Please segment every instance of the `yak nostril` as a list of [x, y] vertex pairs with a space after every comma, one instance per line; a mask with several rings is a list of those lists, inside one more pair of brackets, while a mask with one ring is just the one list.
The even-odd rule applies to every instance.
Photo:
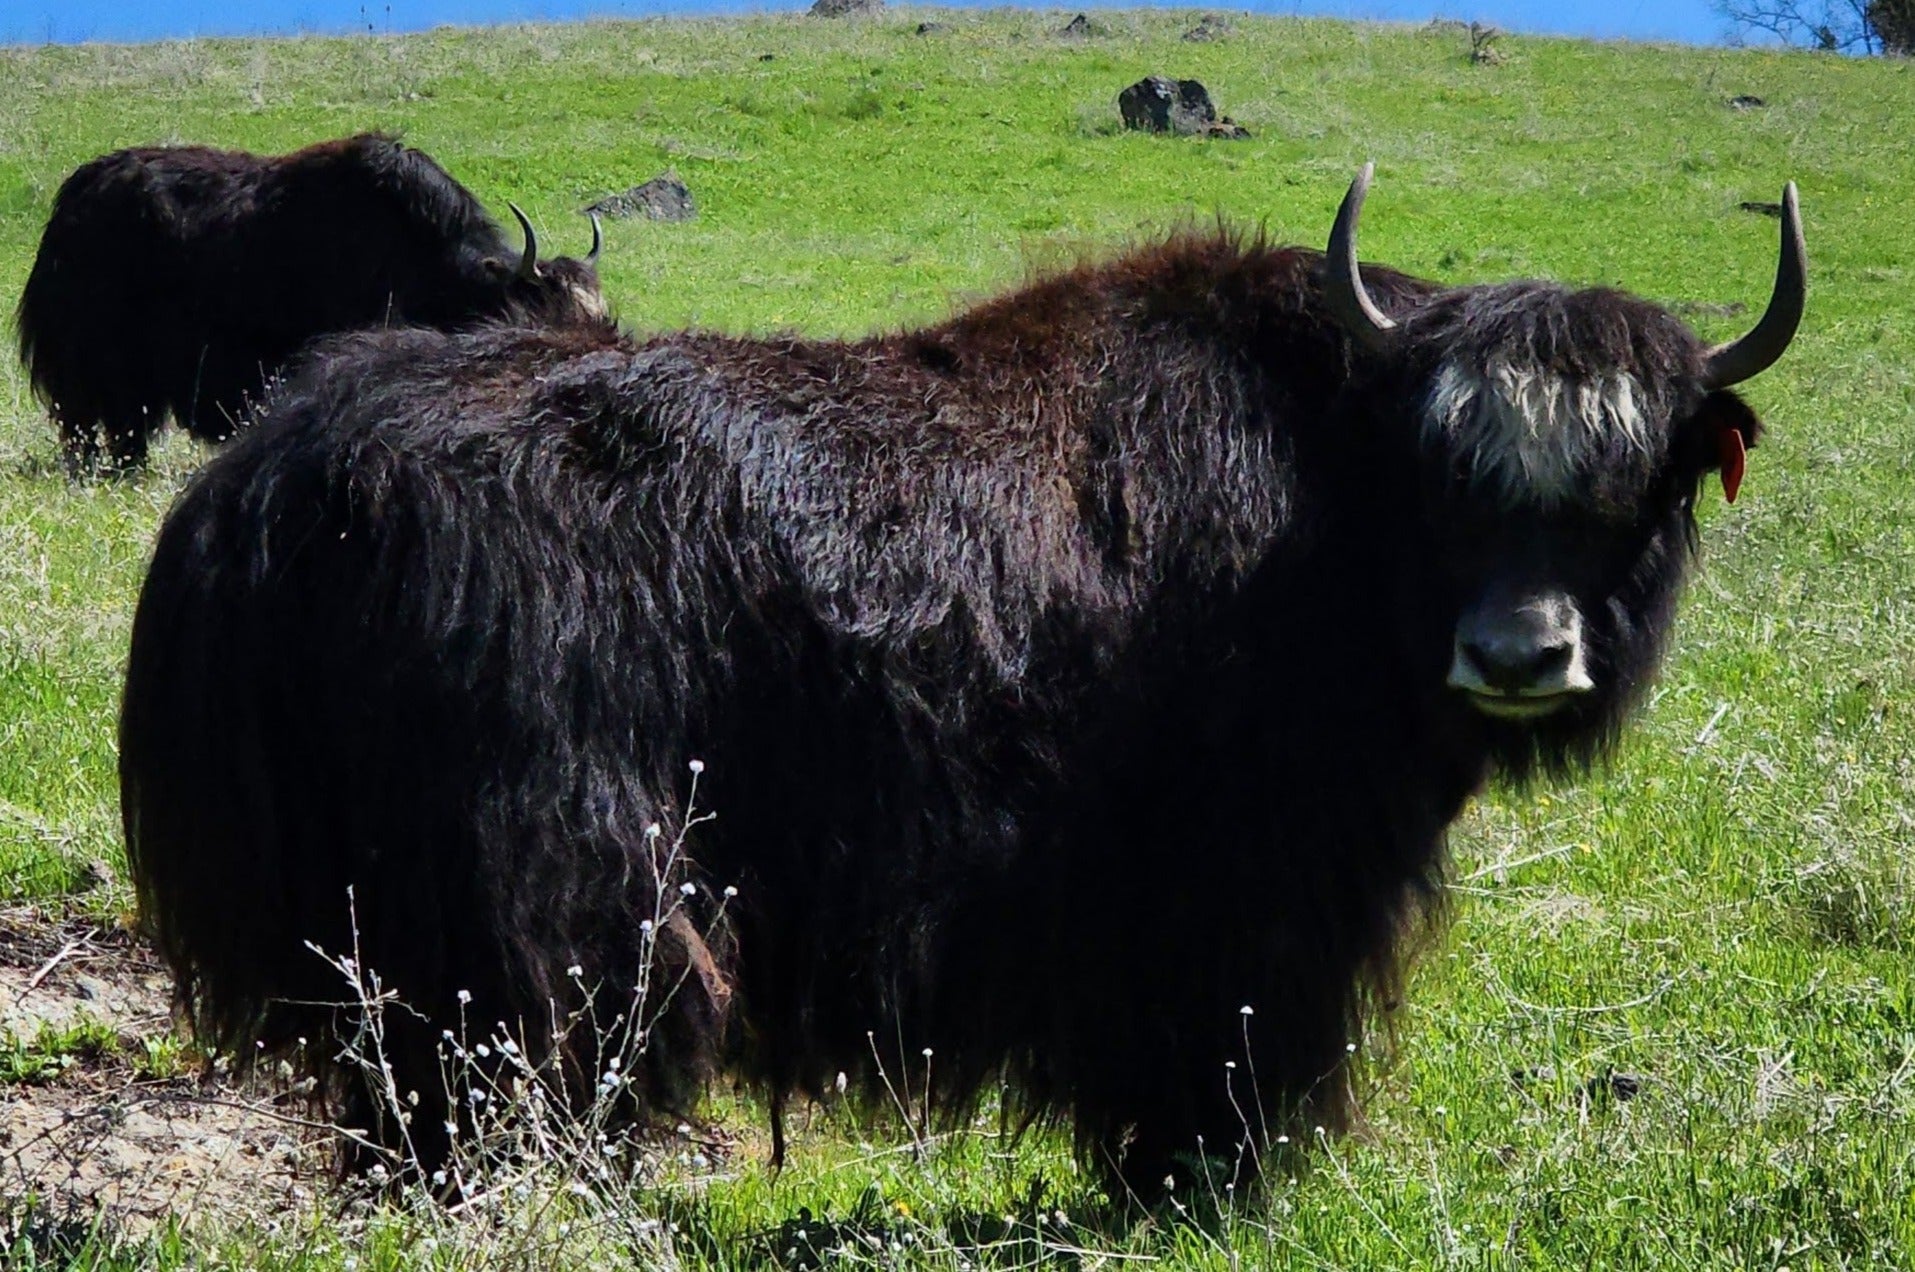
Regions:
[[1540, 647], [1532, 657], [1528, 671], [1532, 681], [1558, 678], [1569, 666], [1574, 650], [1571, 644], [1565, 642]]
[[1483, 646], [1474, 641], [1464, 641], [1459, 644], [1459, 653], [1477, 675], [1487, 682], [1495, 663]]
[[1522, 687], [1523, 679], [1519, 672], [1512, 671], [1504, 649], [1492, 649], [1481, 642], [1468, 641], [1461, 644], [1460, 652], [1485, 687], [1500, 692], [1512, 692]]
[[1521, 671], [1531, 684], [1537, 684], [1543, 680], [1560, 680], [1568, 666], [1568, 660], [1576, 648], [1565, 642], [1551, 646], [1537, 646]]

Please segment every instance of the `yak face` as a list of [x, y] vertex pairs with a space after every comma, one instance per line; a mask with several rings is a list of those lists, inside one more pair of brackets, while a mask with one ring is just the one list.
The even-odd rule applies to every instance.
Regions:
[[1725, 494], [1733, 500], [1746, 453], [1761, 431], [1755, 415], [1726, 387], [1766, 369], [1785, 348], [1802, 313], [1805, 267], [1793, 186], [1786, 193], [1782, 259], [1772, 304], [1757, 328], [1738, 341], [1711, 349], [1663, 308], [1612, 290], [1575, 291], [1548, 283], [1509, 283], [1433, 292], [1397, 320], [1383, 314], [1364, 290], [1354, 254], [1354, 226], [1369, 174], [1367, 168], [1346, 198], [1328, 254], [1326, 300], [1359, 344], [1395, 363], [1416, 434], [1417, 508], [1416, 594], [1448, 623], [1443, 685], [1488, 726], [1516, 770], [1537, 756], [1556, 766], [1604, 746], [1660, 660], [1695, 537], [1694, 503], [1705, 474], [1720, 471]]
[[521, 228], [525, 244], [516, 263], [489, 257], [483, 265], [504, 289], [508, 308], [529, 318], [562, 324], [571, 321], [605, 319], [608, 315], [596, 268], [602, 247], [602, 227], [596, 214], [590, 214], [593, 235], [590, 250], [584, 258], [562, 257], [540, 262], [536, 234], [526, 214], [515, 204], [508, 204]]
[[1706, 350], [1685, 326], [1655, 306], [1609, 291], [1574, 292], [1551, 285], [1522, 283], [1462, 289], [1439, 295], [1403, 323], [1403, 338], [1427, 369], [1417, 407], [1425, 543], [1435, 551], [1435, 579], [1454, 614], [1445, 682], [1479, 713], [1505, 721], [1535, 721], [1559, 713], [1606, 720], [1654, 666], [1693, 538], [1692, 506], [1701, 477], [1716, 458], [1707, 435], [1728, 420], [1741, 427], [1744, 451], [1756, 432], [1753, 417], [1729, 394], [1700, 387]]
[[593, 260], [562, 257], [536, 263], [534, 274], [529, 278], [515, 274], [505, 283], [509, 304], [514, 311], [560, 323], [570, 320], [594, 320], [607, 318], [608, 312]]

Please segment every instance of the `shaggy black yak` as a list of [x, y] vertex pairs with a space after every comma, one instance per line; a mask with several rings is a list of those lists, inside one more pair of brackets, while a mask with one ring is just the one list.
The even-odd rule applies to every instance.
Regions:
[[523, 253], [512, 248], [474, 196], [424, 153], [375, 134], [320, 143], [280, 157], [191, 146], [120, 150], [89, 161], [68, 178], [58, 193], [17, 312], [19, 353], [36, 393], [55, 418], [67, 463], [76, 471], [127, 470], [143, 464], [149, 439], [169, 414], [189, 433], [209, 442], [227, 438], [267, 379], [314, 336], [359, 327], [406, 323], [451, 328], [510, 313], [558, 323], [603, 316], [596, 270], [598, 228], [588, 258], [539, 262], [532, 227], [514, 206], [526, 239]]
[[[1041, 280], [933, 327], [849, 343], [685, 333], [638, 339], [604, 327], [364, 332], [320, 346], [252, 430], [200, 472], [165, 521], [134, 627], [120, 744], [125, 827], [142, 913], [207, 1044], [292, 1058], [362, 1127], [376, 1110], [336, 1052], [358, 1024], [336, 971], [306, 946], [355, 955], [419, 1015], [386, 1013], [387, 1049], [402, 1088], [421, 1093], [413, 1145], [429, 1162], [445, 1150], [440, 1030], [502, 1024], [579, 1099], [595, 1089], [592, 1044], [550, 1030], [588, 1004], [609, 1020], [647, 983], [645, 1055], [625, 1070], [639, 1110], [681, 1109], [713, 1072], [744, 1074], [780, 1102], [836, 1083], [930, 1085], [932, 1114], [957, 1117], [1002, 1082], [1014, 1114], [1065, 1121], [1112, 1182], [1151, 1192], [1197, 1152], [1240, 1161], [1276, 1134], [1348, 1122], [1354, 1045], [1395, 1000], [1403, 951], [1442, 897], [1445, 829], [1488, 779], [1575, 773], [1606, 749], [1657, 667], [1695, 537], [1694, 503], [1710, 472], [1732, 491], [1759, 425], [1731, 388], [1780, 357], [1802, 313], [1805, 256], [1791, 187], [1774, 297], [1749, 335], [1713, 349], [1662, 308], [1621, 293], [1536, 282], [1449, 287], [1355, 264], [1354, 234], [1368, 170], [1343, 204], [1327, 253], [1199, 234]], [[699, 806], [717, 812], [675, 850], [696, 759]]]

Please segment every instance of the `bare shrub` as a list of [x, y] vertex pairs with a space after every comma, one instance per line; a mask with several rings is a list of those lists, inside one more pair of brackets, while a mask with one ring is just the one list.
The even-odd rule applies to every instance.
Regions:
[[1475, 65], [1499, 65], [1507, 60], [1506, 55], [1496, 44], [1503, 34], [1498, 28], [1472, 21], [1468, 28], [1470, 43], [1470, 62]]
[[[633, 1203], [634, 1195], [656, 1186], [677, 1168], [707, 1169], [714, 1144], [698, 1139], [689, 1122], [667, 1127], [649, 1121], [628, 1090], [628, 1078], [650, 1044], [651, 1032], [692, 970], [665, 978], [653, 950], [670, 923], [685, 922], [686, 885], [667, 886], [681, 875], [689, 834], [713, 815], [697, 811], [696, 765], [683, 823], [670, 832], [665, 851], [651, 856], [659, 902], [655, 913], [640, 923], [643, 971], [629, 990], [581, 983], [585, 1006], [563, 1013], [553, 1004], [546, 1039], [533, 1039], [502, 1021], [461, 1020], [442, 1032], [438, 1049], [443, 1101], [428, 1101], [396, 1080], [387, 1043], [387, 1023], [394, 1013], [415, 1014], [359, 956], [354, 915], [355, 948], [349, 953], [310, 948], [339, 974], [347, 992], [340, 1006], [358, 1026], [335, 1057], [372, 1095], [374, 1120], [398, 1130], [393, 1136], [366, 1127], [338, 1127], [348, 1159], [365, 1169], [348, 1187], [367, 1216], [394, 1205], [413, 1215], [433, 1242], [483, 1245], [504, 1266], [546, 1267], [561, 1248], [572, 1261], [587, 1249], [649, 1267], [675, 1267], [670, 1226]], [[413, 1115], [420, 1107], [444, 1107], [448, 1150], [441, 1160], [414, 1141]], [[592, 1059], [591, 1095], [581, 1102], [571, 1066], [584, 1055]], [[737, 891], [727, 886], [711, 922], [714, 930]]]
[[1905, 55], [1915, 52], [1915, 0], [1719, 0], [1718, 11], [1742, 31], [1767, 33], [1790, 44], [1834, 52]]

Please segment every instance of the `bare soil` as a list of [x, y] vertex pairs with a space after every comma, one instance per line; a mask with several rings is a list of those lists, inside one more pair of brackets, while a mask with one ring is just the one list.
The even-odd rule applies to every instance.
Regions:
[[164, 1047], [172, 1037], [168, 979], [152, 954], [122, 930], [87, 921], [54, 921], [32, 908], [0, 909], [0, 1046], [14, 1052], [39, 1050], [48, 1033], [87, 1023], [106, 1025], [116, 1044], [68, 1051], [57, 1068], [37, 1078], [0, 1083], [0, 1212], [32, 1200], [42, 1212], [76, 1218], [133, 1235], [174, 1217], [184, 1224], [280, 1213], [324, 1185], [328, 1148], [324, 1133], [303, 1123], [298, 1105], [259, 1086], [207, 1072], [189, 1054], [178, 1076], [150, 1077], [155, 1066], [136, 1064], [151, 1042]]

